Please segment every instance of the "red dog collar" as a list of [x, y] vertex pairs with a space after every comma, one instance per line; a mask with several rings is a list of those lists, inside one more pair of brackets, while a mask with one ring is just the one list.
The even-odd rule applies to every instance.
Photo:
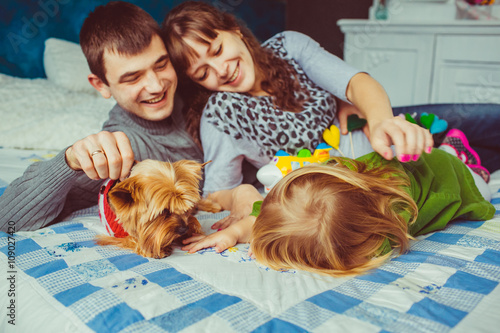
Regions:
[[113, 187], [116, 183], [116, 180], [108, 179], [103, 184], [100, 190], [99, 195], [99, 214], [101, 223], [105, 226], [106, 230], [110, 236], [121, 238], [128, 236], [128, 233], [124, 230], [122, 226], [118, 221], [115, 214], [111, 208], [108, 201], [108, 193]]

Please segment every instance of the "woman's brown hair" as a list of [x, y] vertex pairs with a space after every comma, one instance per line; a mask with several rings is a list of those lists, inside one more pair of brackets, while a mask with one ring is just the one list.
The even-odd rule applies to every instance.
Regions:
[[363, 162], [337, 158], [332, 161], [335, 165], [316, 165], [303, 167], [289, 174], [272, 189], [263, 202], [261, 211], [253, 227], [252, 238], [252, 251], [259, 262], [274, 269], [299, 269], [332, 276], [356, 275], [378, 266], [387, 258], [389, 254], [377, 257], [385, 240], [389, 239], [393, 247], [398, 247], [401, 254], [409, 248], [408, 223], [401, 214], [413, 216], [409, 224], [416, 218], [417, 208], [414, 201], [404, 188], [409, 185], [409, 179], [403, 171], [395, 168], [368, 168]]
[[[308, 96], [308, 92], [301, 88], [292, 66], [282, 59], [276, 56], [269, 50], [262, 47], [256, 38], [246, 26], [238, 21], [235, 16], [221, 11], [210, 5], [202, 2], [188, 1], [173, 8], [166, 17], [162, 24], [162, 35], [172, 62], [179, 78], [179, 92], [188, 104], [188, 131], [199, 144], [199, 126], [202, 111], [212, 92], [194, 83], [187, 77], [186, 72], [196, 55], [195, 51], [183, 40], [188, 37], [201, 43], [208, 44], [219, 35], [216, 30], [225, 31], [241, 31], [242, 39], [246, 45], [258, 69], [260, 74], [264, 76], [262, 83], [262, 89], [274, 97], [274, 103], [279, 107], [287, 111], [300, 112], [305, 98]], [[292, 91], [300, 92], [299, 99]]]

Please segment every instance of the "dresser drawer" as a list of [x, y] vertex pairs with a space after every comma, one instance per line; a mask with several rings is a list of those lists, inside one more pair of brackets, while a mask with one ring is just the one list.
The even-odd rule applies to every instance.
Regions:
[[489, 62], [500, 63], [500, 35], [438, 35], [436, 39], [436, 61], [455, 61], [478, 62]]
[[500, 35], [446, 35], [436, 37], [436, 50], [431, 97], [431, 103], [500, 103]]

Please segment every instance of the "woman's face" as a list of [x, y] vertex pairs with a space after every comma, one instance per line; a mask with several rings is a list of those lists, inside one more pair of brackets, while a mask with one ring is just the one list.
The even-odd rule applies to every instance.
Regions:
[[187, 75], [195, 82], [209, 90], [214, 91], [223, 91], [255, 94], [256, 95], [260, 93], [260, 84], [256, 78], [257, 77], [253, 59], [246, 45], [243, 41], [240, 31], [223, 31], [217, 30], [218, 36], [207, 45], [190, 38], [186, 38], [185, 42], [196, 51], [198, 55], [187, 70]]

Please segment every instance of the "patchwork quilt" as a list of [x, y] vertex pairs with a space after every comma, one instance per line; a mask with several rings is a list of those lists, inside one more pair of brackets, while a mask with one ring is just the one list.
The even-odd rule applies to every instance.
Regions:
[[[381, 267], [364, 275], [352, 278], [331, 278], [295, 270], [275, 271], [259, 264], [247, 255], [248, 244], [240, 244], [221, 253], [208, 249], [191, 254], [176, 248], [171, 256], [163, 259], [146, 258], [116, 247], [95, 245], [94, 239], [97, 234], [104, 233], [95, 207], [75, 213], [67, 221], [34, 232], [0, 233], [0, 266], [3, 273], [0, 284], [0, 332], [53, 332], [60, 331], [85, 332], [403, 332], [495, 332], [500, 324], [500, 193], [495, 193], [493, 203], [497, 209], [495, 217], [488, 221], [455, 221], [442, 231], [420, 237], [413, 242], [409, 253], [393, 258]], [[210, 226], [228, 212], [213, 214], [201, 213], [198, 217], [205, 231], [211, 233]], [[495, 177], [491, 183], [500, 182], [500, 177]]]

